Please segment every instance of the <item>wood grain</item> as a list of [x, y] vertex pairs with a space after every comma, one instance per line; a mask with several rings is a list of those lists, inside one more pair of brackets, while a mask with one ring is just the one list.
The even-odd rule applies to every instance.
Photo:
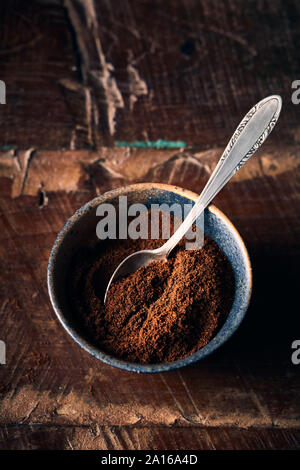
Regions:
[[0, 144], [26, 148], [34, 146], [45, 148], [98, 148], [119, 141], [154, 140], [158, 139], [181, 140], [204, 149], [208, 146], [224, 145], [241, 118], [256, 102], [269, 94], [280, 93], [284, 100], [284, 110], [275, 140], [288, 143], [299, 141], [298, 107], [291, 103], [292, 82], [299, 78], [299, 3], [295, 0], [250, 1], [230, 0], [224, 3], [211, 0], [143, 1], [130, 0], [118, 1], [54, 0], [25, 2], [14, 0], [1, 2], [1, 36], [0, 61], [1, 79], [7, 83], [7, 105], [0, 108]]
[[193, 448], [193, 450], [236, 450], [240, 449], [251, 450], [271, 450], [275, 448], [282, 450], [291, 450], [298, 449], [299, 439], [300, 439], [299, 430], [291, 430], [269, 429], [261, 430], [253, 429], [246, 431], [242, 429], [222, 428], [196, 428], [190, 429], [178, 427], [174, 428], [158, 427], [153, 428], [133, 427], [102, 427], [98, 426], [92, 427], [68, 427], [60, 426], [56, 427], [32, 426], [25, 425], [2, 428], [0, 432], [0, 443], [6, 450], [41, 449], [51, 450], [61, 448], [68, 450], [121, 450], [125, 449], [132, 450], [163, 450], [167, 449], [174, 450], [184, 450]]
[[[73, 189], [49, 190], [45, 181], [48, 204], [42, 204], [36, 178], [43, 175], [46, 160], [49, 182], [60, 169], [57, 165], [58, 159], [63, 161], [70, 157], [60, 152], [47, 159], [47, 152], [36, 152], [29, 166], [22, 196], [12, 198], [12, 190], [16, 175], [1, 178], [1, 240], [0, 251], [1, 273], [1, 338], [7, 342], [7, 364], [0, 367], [2, 399], [0, 405], [0, 425], [42, 426], [40, 446], [46, 445], [43, 436], [54, 427], [59, 428], [60, 446], [66, 446], [64, 427], [72, 427], [72, 433], [67, 435], [74, 448], [84, 445], [70, 436], [90, 434], [89, 429], [76, 431], [77, 427], [118, 426], [122, 435], [124, 426], [141, 427], [149, 431], [132, 431], [136, 441], [123, 443], [125, 449], [139, 445], [140, 433], [148, 432], [160, 441], [165, 432], [171, 436], [171, 448], [177, 448], [176, 431], [172, 433], [169, 428], [187, 429], [179, 447], [188, 446], [190, 433], [195, 432], [194, 446], [206, 448], [210, 429], [220, 428], [220, 442], [210, 446], [245, 446], [244, 439], [223, 441], [227, 427], [230, 436], [235, 436], [238, 429], [249, 430], [248, 446], [282, 446], [286, 436], [293, 436], [299, 447], [299, 433], [287, 430], [300, 428], [299, 375], [297, 367], [291, 364], [291, 345], [299, 330], [299, 319], [294, 310], [297, 300], [300, 222], [299, 217], [299, 168], [293, 163], [290, 170], [281, 171], [280, 159], [275, 174], [272, 165], [268, 165], [255, 176], [256, 166], [241, 170], [240, 178], [226, 187], [216, 202], [237, 226], [249, 249], [254, 269], [254, 294], [247, 317], [237, 334], [219, 351], [206, 360], [181, 371], [151, 376], [142, 376], [118, 370], [100, 363], [78, 347], [65, 333], [55, 318], [49, 303], [46, 282], [46, 269], [50, 249], [57, 233], [65, 221], [77, 208], [95, 195], [96, 191], [89, 181], [90, 173], [84, 174], [96, 157], [93, 153], [80, 154], [79, 159], [69, 159], [70, 168], [79, 160], [83, 172], [79, 179], [77, 172]], [[200, 170], [197, 188], [188, 175], [184, 182], [180, 173], [175, 172], [172, 181], [199, 191], [207, 175]], [[20, 443], [30, 441], [29, 427], [20, 434]], [[259, 158], [272, 160], [278, 149], [271, 149], [268, 154], [262, 154]], [[207, 157], [205, 153], [195, 158], [201, 170]], [[147, 154], [148, 163], [152, 155], [155, 168], [157, 155], [154, 150]], [[286, 163], [293, 153], [291, 149], [282, 157]], [[118, 448], [120, 443], [106, 444], [99, 437], [100, 446], [114, 445]], [[279, 430], [273, 444], [272, 429]], [[167, 154], [164, 161], [168, 163], [173, 157]], [[164, 447], [163, 440], [157, 446]], [[138, 161], [138, 152], [134, 152]]]
[[[300, 449], [300, 431], [299, 367], [291, 363], [292, 341], [299, 339], [300, 321], [297, 313], [300, 254], [300, 169], [298, 107], [291, 103], [291, 82], [299, 77], [299, 5], [295, 0], [253, 1], [229, 0], [225, 2], [187, 0], [169, 1], [113, 1], [56, 0], [25, 2], [15, 0], [0, 2], [0, 78], [7, 84], [7, 104], [0, 106], [0, 337], [7, 344], [7, 364], [0, 366], [0, 448], [11, 449], [140, 449]], [[50, 305], [46, 282], [46, 270], [50, 250], [59, 230], [76, 209], [98, 194], [121, 185], [144, 181], [164, 182], [200, 192], [212, 171], [226, 143], [240, 119], [256, 101], [270, 93], [280, 93], [284, 100], [282, 116], [268, 143], [235, 177], [214, 202], [233, 222], [246, 242], [253, 266], [254, 288], [250, 307], [242, 326], [230, 341], [210, 357], [185, 369], [164, 374], [142, 376], [112, 368], [91, 357], [69, 338], [57, 320]], [[115, 148], [115, 141], [155, 140], [161, 139], [186, 141], [186, 148], [174, 150]]]

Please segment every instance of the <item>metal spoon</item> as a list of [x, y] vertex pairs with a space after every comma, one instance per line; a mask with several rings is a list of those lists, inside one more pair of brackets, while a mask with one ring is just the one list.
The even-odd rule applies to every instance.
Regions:
[[124, 259], [115, 270], [108, 284], [104, 299], [104, 303], [106, 302], [107, 294], [112, 283], [119, 277], [135, 271], [142, 266], [146, 265], [153, 261], [166, 260], [173, 249], [189, 229], [197, 218], [204, 210], [224, 186], [231, 178], [259, 148], [269, 135], [278, 120], [282, 104], [281, 96], [273, 95], [264, 99], [255, 105], [247, 114], [240, 123], [230, 140], [215, 169], [195, 204], [185, 219], [170, 239], [165, 244], [158, 248], [153, 250], [144, 250], [133, 253]]

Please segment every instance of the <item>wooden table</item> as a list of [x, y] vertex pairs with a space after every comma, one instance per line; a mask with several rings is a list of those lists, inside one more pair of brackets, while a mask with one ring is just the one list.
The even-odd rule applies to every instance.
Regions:
[[[0, 366], [0, 449], [294, 449], [300, 447], [300, 365], [292, 365], [292, 342], [300, 338], [299, 295], [300, 235], [300, 128], [298, 123], [300, 107], [291, 102], [292, 82], [300, 78], [299, 50], [300, 10], [298, 2], [231, 0], [227, 2], [188, 0], [61, 1], [57, 0], [24, 2], [16, 0], [0, 2], [0, 79], [6, 83], [6, 105], [0, 105], [0, 238], [1, 293], [0, 306], [0, 339], [6, 343], [6, 364]], [[85, 202], [111, 188], [139, 181], [167, 182], [200, 192], [237, 123], [255, 102], [271, 93], [282, 94], [284, 106], [278, 126], [265, 146], [218, 196], [215, 203], [234, 223], [246, 242], [253, 264], [254, 286], [252, 301], [245, 320], [233, 338], [212, 356], [186, 369], [158, 375], [140, 375], [119, 370], [103, 364], [90, 356], [70, 339], [56, 319], [49, 302], [46, 281], [47, 260], [56, 235], [68, 217]], [[167, 148], [155, 148], [159, 139]], [[179, 149], [171, 148], [180, 140]], [[139, 148], [129, 147], [133, 141]]]

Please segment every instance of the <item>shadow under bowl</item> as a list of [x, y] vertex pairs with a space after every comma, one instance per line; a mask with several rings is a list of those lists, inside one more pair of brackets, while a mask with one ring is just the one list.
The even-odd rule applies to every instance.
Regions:
[[227, 217], [218, 209], [212, 205], [205, 210], [204, 217], [205, 234], [209, 235], [218, 245], [227, 257], [232, 267], [234, 276], [235, 290], [234, 300], [226, 321], [216, 335], [209, 343], [198, 351], [185, 358], [172, 362], [157, 364], [141, 364], [124, 361], [104, 352], [92, 342], [79, 324], [75, 314], [68, 299], [67, 286], [67, 275], [74, 253], [83, 247], [92, 249], [99, 241], [96, 235], [96, 226], [99, 219], [96, 215], [96, 208], [103, 203], [110, 203], [118, 207], [119, 196], [127, 196], [128, 205], [135, 203], [144, 203], [148, 208], [152, 204], [193, 204], [197, 200], [198, 195], [190, 191], [171, 185], [152, 183], [141, 183], [122, 187], [103, 194], [90, 201], [75, 212], [60, 231], [52, 248], [49, 260], [47, 276], [49, 293], [52, 305], [58, 318], [68, 333], [82, 348], [101, 361], [121, 369], [141, 373], [153, 373], [173, 370], [186, 366], [206, 357], [228, 340], [242, 322], [250, 300], [252, 285], [252, 272], [248, 253], [241, 237]]

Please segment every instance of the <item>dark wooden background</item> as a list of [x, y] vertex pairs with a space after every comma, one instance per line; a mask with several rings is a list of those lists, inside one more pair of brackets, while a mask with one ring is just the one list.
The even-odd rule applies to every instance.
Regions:
[[[0, 106], [0, 339], [7, 344], [7, 364], [0, 367], [0, 449], [294, 449], [300, 447], [300, 367], [291, 363], [291, 343], [300, 337], [299, 297], [300, 231], [300, 124], [300, 107], [291, 102], [292, 82], [300, 78], [300, 8], [298, 0], [228, 0], [224, 1], [186, 0], [50, 0], [28, 1], [13, 0], [0, 3], [0, 77], [7, 85], [7, 103]], [[200, 192], [237, 124], [254, 103], [273, 92], [283, 97], [283, 110], [279, 123], [266, 145], [241, 171], [216, 199], [216, 204], [234, 223], [246, 242], [253, 263], [254, 287], [252, 301], [245, 321], [233, 338], [211, 357], [188, 368], [165, 374], [141, 376], [112, 368], [91, 357], [69, 338], [56, 319], [49, 303], [46, 282], [47, 259], [57, 233], [67, 218], [79, 207], [97, 194], [121, 185], [141, 181], [167, 182]], [[146, 142], [159, 140], [184, 142], [186, 146], [179, 149], [133, 149], [128, 146], [117, 147], [118, 142]]]

